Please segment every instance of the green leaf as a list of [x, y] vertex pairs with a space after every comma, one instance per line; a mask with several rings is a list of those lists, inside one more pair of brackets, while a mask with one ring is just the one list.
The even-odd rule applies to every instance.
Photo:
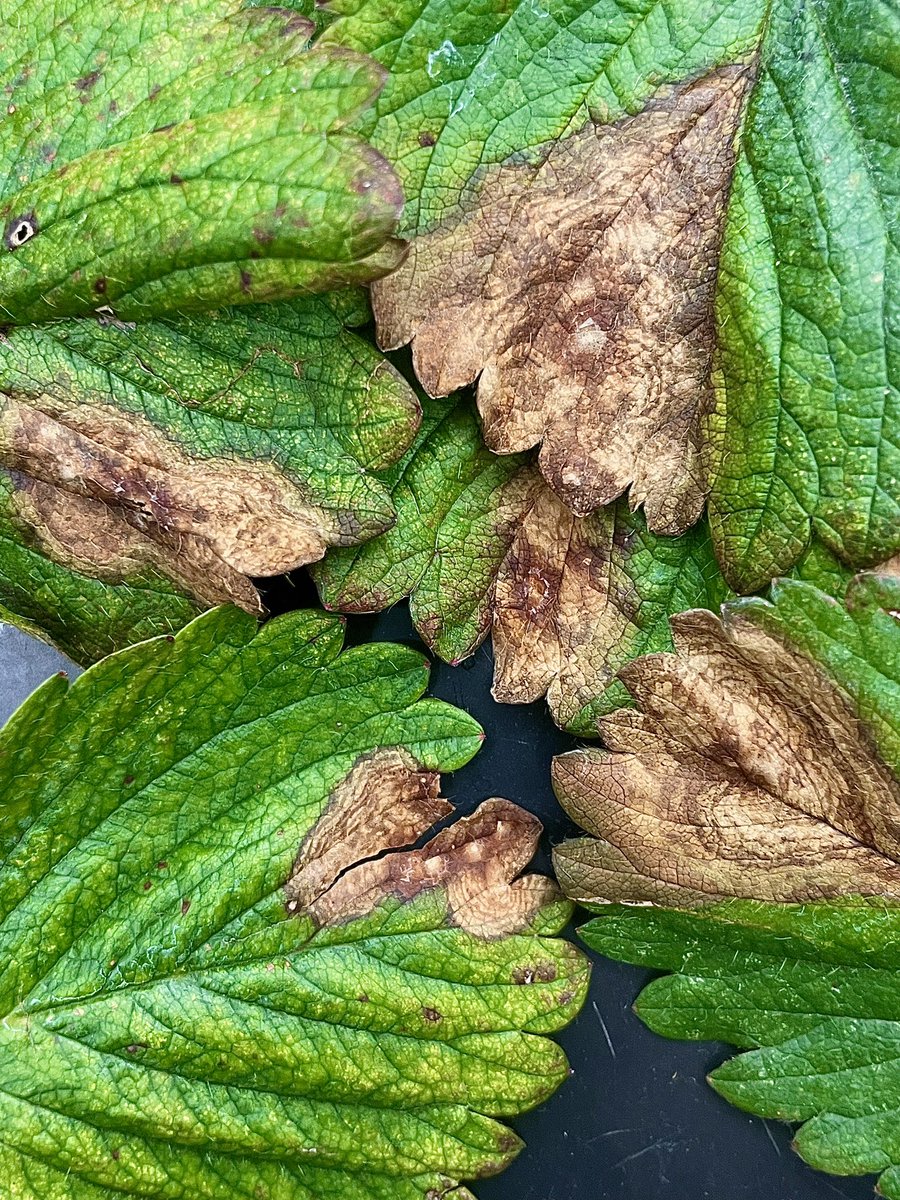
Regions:
[[346, 612], [381, 611], [408, 596], [415, 626], [428, 646], [453, 664], [472, 653], [492, 629], [495, 658], [494, 696], [504, 703], [528, 703], [546, 694], [556, 721], [574, 732], [596, 736], [596, 718], [622, 702], [624, 691], [612, 680], [619, 667], [636, 654], [671, 647], [667, 616], [692, 604], [719, 604], [727, 595], [704, 525], [676, 538], [657, 538], [623, 502], [590, 518], [576, 519], [521, 457], [499, 459], [484, 449], [476, 416], [467, 400], [426, 401], [420, 434], [404, 459], [384, 477], [397, 509], [397, 525], [361, 547], [331, 550], [312, 569], [324, 606]]
[[396, 177], [384, 158], [346, 128], [376, 97], [384, 78], [378, 66], [363, 56], [327, 48], [307, 48], [313, 25], [304, 17], [280, 8], [244, 8], [238, 0], [192, 0], [172, 6], [141, 0], [123, 6], [68, 0], [49, 9], [43, 0], [22, 0], [0, 34], [0, 75], [6, 108], [0, 140], [0, 313], [17, 325], [110, 311], [123, 320], [283, 297], [370, 279], [397, 264], [398, 247], [389, 241], [403, 202]]
[[812, 901], [855, 894], [900, 898], [900, 581], [897, 577], [862, 574], [850, 585], [844, 605], [804, 583], [783, 580], [773, 590], [773, 602], [748, 597], [724, 606], [722, 620], [700, 609], [673, 618], [675, 653], [637, 658], [619, 673], [637, 706], [600, 720], [600, 730], [608, 749], [577, 750], [554, 761], [554, 785], [563, 807], [592, 836], [568, 841], [555, 849], [555, 866], [566, 894], [590, 905], [619, 900], [693, 906], [724, 898], [791, 902]]
[[900, 550], [900, 221], [900, 56], [900, 11], [895, 4], [853, 0], [818, 0], [803, 4], [781, 0], [772, 4], [759, 79], [750, 102], [732, 193], [719, 275], [717, 405], [709, 421], [712, 455], [711, 523], [727, 577], [737, 590], [750, 591], [794, 565], [814, 535], [853, 568], [874, 566]]
[[392, 463], [414, 435], [420, 409], [412, 390], [385, 358], [345, 326], [366, 316], [353, 294], [336, 294], [135, 325], [73, 321], [13, 330], [0, 343], [0, 387], [8, 396], [0, 420], [0, 459], [15, 472], [2, 492], [3, 552], [0, 556], [0, 604], [40, 626], [83, 661], [133, 641], [135, 633], [168, 632], [201, 608], [227, 599], [259, 612], [260, 600], [248, 576], [274, 575], [321, 557], [327, 545], [355, 543], [382, 531], [395, 520], [389, 493], [371, 473]]
[[615, 909], [582, 928], [583, 940], [599, 952], [640, 965], [675, 972], [648, 985], [636, 1004], [637, 1013], [652, 1030], [669, 1037], [725, 1040], [750, 1050], [719, 1067], [710, 1077], [711, 1085], [730, 1102], [762, 1117], [804, 1122], [792, 1144], [811, 1166], [845, 1176], [880, 1171], [879, 1194], [895, 1200], [900, 1196], [900, 1078], [897, 1065], [900, 1045], [900, 1011], [898, 1007], [900, 911], [881, 902], [848, 901], [828, 904], [776, 905], [732, 901], [689, 913], [665, 909]]
[[544, 1036], [574, 1016], [584, 996], [588, 966], [573, 947], [555, 937], [570, 912], [549, 880], [521, 873], [534, 849], [540, 825], [507, 801], [490, 801], [419, 849], [404, 850], [450, 809], [438, 796], [438, 771], [458, 768], [476, 752], [482, 735], [471, 718], [441, 702], [422, 699], [428, 664], [406, 647], [372, 644], [341, 653], [341, 623], [318, 612], [293, 613], [259, 629], [251, 617], [226, 607], [204, 615], [176, 636], [149, 641], [105, 659], [70, 685], [57, 676], [37, 691], [0, 734], [0, 770], [8, 774], [0, 817], [0, 956], [2, 1164], [6, 1189], [19, 1200], [109, 1200], [121, 1196], [287, 1200], [424, 1200], [456, 1190], [457, 1180], [500, 1170], [520, 1144], [498, 1120], [543, 1100], [567, 1074], [563, 1054]]
[[379, 612], [410, 595], [413, 623], [427, 645], [446, 660], [455, 663], [473, 653], [490, 629], [495, 579], [520, 521], [529, 510], [538, 480], [521, 458], [498, 459], [484, 447], [476, 415], [467, 401], [453, 397], [447, 402], [425, 402], [423, 423], [414, 444], [394, 469], [382, 476], [397, 510], [397, 523], [386, 533], [360, 547], [332, 550], [311, 570], [325, 607], [348, 612]]
[[374, 54], [392, 74], [365, 127], [397, 166], [408, 198], [402, 231], [414, 239], [406, 264], [373, 288], [380, 340], [389, 348], [411, 341], [416, 369], [428, 393], [440, 394], [477, 380], [488, 445], [503, 454], [541, 444], [540, 467], [552, 488], [578, 516], [609, 503], [628, 488], [654, 533], [679, 534], [697, 519], [712, 486], [712, 534], [730, 586], [750, 592], [792, 568], [815, 535], [852, 571], [876, 565], [900, 550], [898, 394], [900, 195], [900, 16], [895, 3], [860, 0], [572, 0], [550, 6], [539, 0], [475, 7], [460, 0], [338, 0], [339, 17], [323, 36]]

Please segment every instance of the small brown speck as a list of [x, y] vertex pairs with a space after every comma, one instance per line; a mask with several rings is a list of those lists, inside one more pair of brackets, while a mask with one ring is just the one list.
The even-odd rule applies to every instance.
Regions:
[[93, 290], [99, 294], [104, 294], [107, 289], [107, 279], [104, 277], [99, 277], [94, 281]]
[[423, 1007], [422, 1012], [424, 1019], [431, 1023], [438, 1023], [443, 1019], [441, 1013], [436, 1009], [428, 1007]]
[[181, 904], [181, 911], [182, 915], [186, 915], [190, 908], [192, 902], [188, 899], [184, 899]]
[[252, 282], [252, 276], [247, 270], [241, 270], [240, 275], [240, 282], [241, 290], [245, 293], [250, 293]]
[[119, 1161], [121, 1156], [119, 1149], [113, 1149], [111, 1152], [111, 1156], [114, 1161]]
[[153, 885], [151, 880], [146, 880], [143, 885], [143, 890], [147, 891], [151, 889]]
[[419, 134], [418, 140], [421, 147], [430, 147], [435, 145], [436, 141], [435, 135], [428, 131], [424, 131]]
[[168, 869], [168, 861], [162, 860], [157, 863], [157, 869], [164, 870]]
[[176, 173], [172, 173], [169, 178], [169, 182], [174, 185], [183, 185], [184, 181], [183, 177], [182, 177]]
[[358, 996], [358, 1001], [361, 1003], [370, 1003], [370, 998], [367, 994], [363, 993]]

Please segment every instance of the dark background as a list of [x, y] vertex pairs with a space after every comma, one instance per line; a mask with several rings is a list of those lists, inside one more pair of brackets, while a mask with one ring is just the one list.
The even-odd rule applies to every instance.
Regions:
[[[504, 1175], [477, 1183], [478, 1200], [832, 1200], [871, 1200], [874, 1178], [840, 1179], [812, 1172], [790, 1149], [791, 1129], [779, 1123], [752, 1118], [728, 1106], [704, 1083], [705, 1074], [728, 1055], [725, 1046], [671, 1042], [650, 1033], [629, 1010], [649, 972], [594, 957], [591, 993], [579, 1019], [559, 1036], [572, 1064], [573, 1077], [548, 1103], [514, 1123], [528, 1147]], [[504, 796], [539, 814], [546, 828], [539, 868], [549, 868], [548, 847], [575, 831], [557, 804], [549, 784], [550, 757], [578, 744], [554, 726], [543, 701], [527, 706], [498, 706], [490, 697], [492, 662], [487, 644], [468, 662], [454, 669], [436, 662], [432, 677], [432, 693], [469, 711], [488, 731], [484, 748], [468, 766], [444, 779], [444, 794], [465, 812], [490, 796]], [[0, 719], [4, 719], [38, 683], [60, 668], [75, 670], [57, 652], [7, 626], [0, 625]], [[420, 645], [404, 605], [377, 617], [350, 618], [348, 641], [395, 640]], [[274, 610], [314, 601], [302, 584], [293, 592], [284, 585], [267, 596]]]

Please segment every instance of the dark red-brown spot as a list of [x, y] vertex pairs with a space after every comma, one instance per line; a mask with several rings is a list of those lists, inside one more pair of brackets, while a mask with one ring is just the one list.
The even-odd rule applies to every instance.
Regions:
[[153, 885], [151, 880], [146, 880], [143, 885], [143, 890], [147, 891], [151, 889]]
[[169, 182], [174, 185], [183, 185], [184, 181], [183, 177], [182, 177], [176, 173], [172, 173], [169, 178]]
[[418, 140], [421, 147], [430, 147], [435, 145], [436, 141], [435, 135], [428, 131], [424, 131], [419, 134]]
[[240, 273], [240, 283], [241, 289], [244, 293], [249, 294], [251, 290], [252, 278], [251, 274], [247, 271], [242, 269]]
[[431, 1023], [438, 1023], [443, 1019], [441, 1013], [437, 1010], [433, 1008], [423, 1006], [422, 1013], [425, 1020]]
[[94, 281], [93, 290], [99, 294], [104, 294], [107, 289], [107, 279], [104, 277], [99, 277]]
[[[82, 93], [86, 93], [91, 91], [101, 77], [101, 72], [98, 70], [94, 70], [75, 80], [73, 86]], [[86, 103], [87, 97], [83, 95], [82, 100]]]
[[186, 915], [190, 908], [192, 902], [188, 899], [184, 899], [181, 904], [181, 911], [182, 915]]
[[123, 782], [123, 786], [130, 786], [134, 781], [135, 777], [129, 774], [124, 777]]

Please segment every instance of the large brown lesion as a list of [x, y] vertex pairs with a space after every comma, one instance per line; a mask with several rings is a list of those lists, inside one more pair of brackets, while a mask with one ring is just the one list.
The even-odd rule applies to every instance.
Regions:
[[259, 595], [249, 578], [228, 567], [202, 539], [181, 535], [169, 546], [144, 534], [115, 509], [100, 501], [85, 498], [13, 471], [14, 488], [8, 516], [20, 530], [23, 542], [68, 569], [115, 586], [127, 583], [146, 570], [157, 571], [204, 605], [234, 604], [256, 615], [263, 612]]
[[260, 601], [249, 577], [281, 574], [322, 557], [328, 545], [357, 541], [358, 526], [352, 513], [326, 510], [310, 501], [299, 486], [272, 462], [192, 455], [145, 418], [103, 405], [67, 405], [63, 399], [44, 393], [26, 396], [0, 393], [0, 461], [20, 478], [17, 518], [31, 541], [67, 567], [120, 582], [132, 562], [151, 565], [203, 603], [232, 601], [251, 611], [260, 611]]
[[493, 604], [494, 698], [503, 703], [531, 703], [545, 694], [556, 721], [563, 724], [573, 719], [581, 708], [601, 693], [614, 674], [609, 662], [616, 647], [635, 634], [635, 589], [626, 587], [623, 569], [628, 549], [615, 546], [616, 521], [603, 514], [578, 519], [545, 484], [537, 494], [534, 505], [521, 524], [497, 577]]
[[542, 442], [540, 465], [551, 486], [574, 512], [584, 515], [612, 501], [630, 485], [632, 504], [643, 504], [651, 530], [674, 535], [690, 526], [702, 511], [706, 490], [700, 458], [699, 418], [710, 403], [709, 371], [713, 340], [712, 300], [728, 190], [734, 166], [736, 135], [753, 70], [740, 64], [661, 91], [641, 112], [610, 125], [588, 124], [572, 136], [548, 146], [537, 164], [518, 161], [484, 169], [474, 180], [463, 212], [414, 241], [407, 264], [372, 289], [381, 343], [391, 349], [411, 341], [417, 373], [429, 394], [445, 394], [480, 377], [478, 398], [489, 446], [499, 453], [512, 453]]
[[337, 925], [368, 914], [390, 897], [406, 903], [426, 892], [437, 892], [445, 901], [447, 922], [484, 939], [526, 930], [542, 908], [560, 897], [555, 883], [542, 875], [521, 874], [535, 853], [542, 828], [537, 818], [507, 800], [493, 799], [441, 831], [421, 848], [407, 849], [453, 809], [438, 795], [438, 775], [422, 768], [406, 751], [387, 747], [362, 757], [332, 794], [326, 810], [301, 847], [292, 875], [285, 886], [286, 908], [291, 914], [308, 914], [318, 926]]
[[650, 902], [692, 905], [729, 897], [801, 902], [858, 894], [900, 899], [900, 784], [876, 753], [848, 700], [810, 661], [738, 613], [722, 621], [701, 609], [673, 619], [677, 653], [650, 655], [632, 662], [619, 674], [639, 708], [618, 712], [600, 722], [607, 749], [577, 751], [554, 761], [554, 785], [567, 812], [593, 836], [564, 843], [555, 852], [556, 871], [568, 896], [588, 902]]

